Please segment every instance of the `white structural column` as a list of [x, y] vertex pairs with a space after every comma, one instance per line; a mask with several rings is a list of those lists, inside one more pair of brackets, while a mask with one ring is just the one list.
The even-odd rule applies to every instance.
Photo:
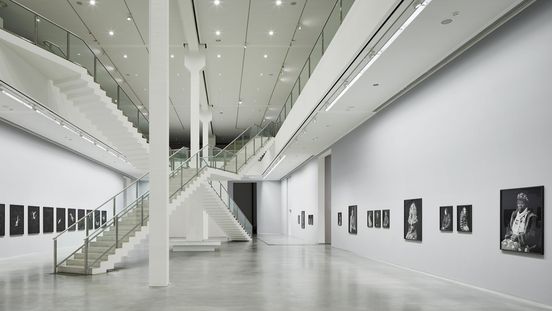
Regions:
[[190, 150], [192, 156], [199, 151], [200, 120], [200, 110], [201, 72], [205, 66], [205, 56], [197, 52], [190, 52], [185, 58], [185, 65], [190, 73], [190, 146]]
[[202, 146], [203, 150], [202, 154], [204, 157], [208, 157], [209, 152], [208, 148], [204, 148], [211, 145], [210, 144], [209, 126], [212, 119], [212, 113], [210, 112], [202, 112], [201, 116], [202, 130]]
[[169, 286], [169, 246], [168, 195], [169, 189], [168, 185], [169, 129], [169, 0], [149, 0], [149, 90], [150, 116], [149, 120], [150, 146], [150, 177], [149, 230], [149, 286]]

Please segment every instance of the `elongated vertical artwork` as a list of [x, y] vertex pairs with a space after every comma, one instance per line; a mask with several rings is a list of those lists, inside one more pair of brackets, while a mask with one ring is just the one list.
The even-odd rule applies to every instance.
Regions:
[[10, 205], [10, 236], [21, 235], [25, 234], [24, 233], [24, 206], [22, 205]]
[[5, 204], [0, 204], [0, 236], [5, 236]]
[[409, 200], [404, 200], [404, 239], [414, 241], [422, 241], [422, 219], [422, 199], [413, 199]]
[[27, 226], [28, 234], [39, 234], [40, 232], [40, 207], [38, 206], [28, 206], [28, 212], [27, 210], [28, 220], [28, 224]]
[[301, 222], [301, 217], [302, 216], [298, 215], [298, 222], [299, 226]]
[[43, 207], [43, 233], [52, 233], [54, 230], [54, 208], [52, 207]]
[[67, 211], [67, 225], [68, 231], [75, 231], [77, 226], [76, 222], [77, 218], [76, 211], [75, 209], [69, 208]]
[[381, 219], [381, 210], [376, 210], [374, 213], [375, 223], [374, 221], [374, 226], [377, 228], [381, 228], [381, 223], [382, 225]]
[[66, 212], [65, 208], [56, 208], [56, 232], [61, 232], [65, 230], [66, 226]]
[[81, 209], [78, 209], [77, 213], [78, 221], [78, 226], [77, 226], [79, 231], [84, 230], [85, 228], [85, 210]]
[[452, 232], [453, 230], [453, 206], [441, 206], [440, 209], [440, 220], [439, 225], [440, 231], [447, 232]]
[[314, 219], [313, 217], [315, 216], [311, 215], [308, 215], [308, 225], [313, 225], [314, 223]]
[[390, 228], [390, 210], [383, 210], [382, 213], [382, 227], [387, 229]]
[[337, 222], [338, 226], [342, 226], [342, 212], [338, 212]]
[[472, 206], [470, 205], [460, 205], [458, 206], [457, 207], [457, 231], [460, 232], [471, 233], [473, 229], [472, 220]]
[[374, 211], [367, 211], [367, 227], [372, 228], [374, 225]]
[[305, 229], [305, 211], [301, 211], [301, 228], [304, 229]]
[[355, 205], [353, 205], [348, 207], [348, 215], [349, 223], [348, 232], [351, 234], [357, 234], [357, 206]]
[[91, 210], [86, 210], [86, 218], [87, 228], [90, 230], [94, 229], [94, 219], [93, 211]]
[[101, 224], [102, 226], [106, 224], [105, 223], [107, 222], [107, 211], [102, 211], [101, 214]]
[[101, 212], [100, 210], [96, 210], [95, 212], [94, 210], [94, 229], [96, 229], [100, 228], [101, 222]]
[[500, 250], [507, 251], [522, 253], [531, 253], [544, 255], [544, 186], [500, 190]]

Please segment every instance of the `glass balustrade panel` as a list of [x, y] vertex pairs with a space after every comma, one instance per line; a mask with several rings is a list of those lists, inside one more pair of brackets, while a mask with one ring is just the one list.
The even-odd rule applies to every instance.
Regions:
[[89, 75], [94, 76], [94, 63], [95, 55], [81, 39], [69, 33], [69, 60], [74, 63], [86, 69]]
[[60, 57], [67, 59], [68, 43], [68, 32], [54, 24], [44, 19], [36, 17], [38, 34], [37, 37], [37, 45], [50, 52]]
[[2, 18], [3, 24], [2, 29], [8, 31], [29, 41], [33, 43], [36, 41], [36, 30], [35, 28], [36, 18], [35, 14], [18, 5], [11, 1], [7, 1], [5, 6], [0, 6], [0, 18]]

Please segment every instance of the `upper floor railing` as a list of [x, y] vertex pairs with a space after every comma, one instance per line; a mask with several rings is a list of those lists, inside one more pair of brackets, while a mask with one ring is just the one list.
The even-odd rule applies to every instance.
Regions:
[[133, 125], [141, 133], [145, 139], [149, 141], [149, 121], [147, 116], [148, 112], [142, 105], [136, 105], [117, 82], [123, 82], [113, 77], [110, 72], [114, 68], [104, 66], [90, 47], [78, 36], [28, 8], [12, 0], [3, 0], [4, 5], [0, 5], [0, 17], [3, 21], [2, 29], [18, 36], [50, 52], [86, 69], [87, 71], [101, 87]]

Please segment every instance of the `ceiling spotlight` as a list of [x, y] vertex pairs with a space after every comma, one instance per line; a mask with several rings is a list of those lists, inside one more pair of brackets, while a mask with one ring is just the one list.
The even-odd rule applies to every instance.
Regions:
[[240, 105], [244, 102], [241, 100], [240, 100], [238, 101], [238, 105]]
[[174, 54], [170, 54], [170, 58], [174, 58], [175, 57]]
[[111, 36], [114, 36], [114, 32], [115, 31], [111, 30], [107, 33]]
[[128, 57], [128, 55], [127, 54], [123, 54], [123, 58], [127, 59]]
[[265, 53], [263, 57], [265, 58], [268, 58], [268, 55], [266, 54]]
[[300, 26], [299, 25], [298, 30], [302, 30], [302, 26]]
[[276, 0], [275, 3], [278, 7], [279, 6], [282, 5], [282, 1], [280, 0]]
[[272, 30], [271, 30], [268, 32], [269, 36], [273, 36], [274, 35], [274, 31]]
[[215, 33], [216, 36], [220, 36], [221, 35], [221, 31], [220, 30], [216, 30]]
[[221, 75], [222, 77], [222, 73], [218, 73], [219, 78]]
[[128, 21], [132, 21], [132, 16], [129, 14], [126, 19]]
[[96, 0], [90, 0], [89, 3], [89, 4], [93, 6], [96, 5]]
[[261, 78], [264, 74], [262, 73], [260, 73]]
[[220, 4], [220, 0], [214, 0], [213, 2], [215, 6], [221, 5]]
[[221, 54], [217, 54], [217, 58], [221, 58]]

